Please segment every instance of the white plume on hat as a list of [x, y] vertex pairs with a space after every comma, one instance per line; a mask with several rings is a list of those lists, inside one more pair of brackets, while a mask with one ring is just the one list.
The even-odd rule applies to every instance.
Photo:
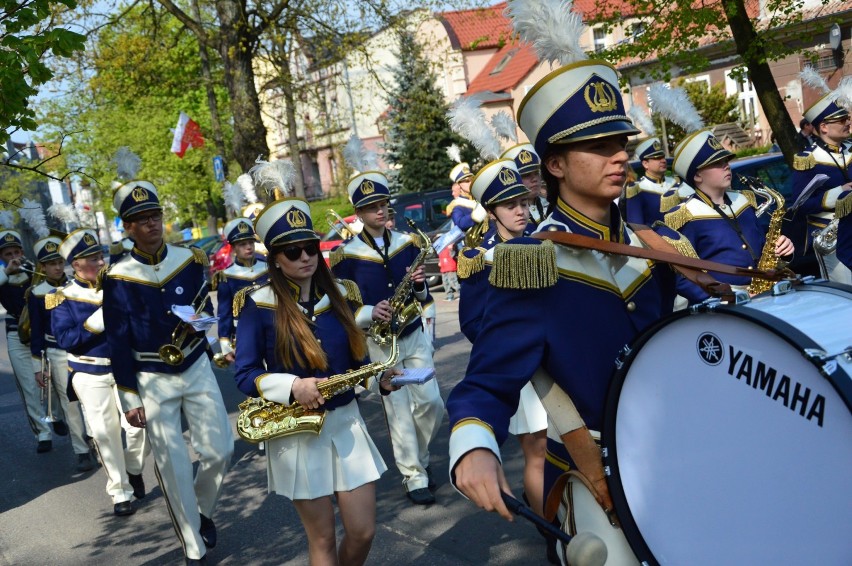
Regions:
[[236, 183], [240, 188], [242, 190], [245, 201], [250, 204], [258, 203], [258, 198], [254, 186], [251, 175], [247, 173], [244, 173], [237, 177]]
[[276, 187], [284, 194], [290, 194], [295, 176], [295, 170], [291, 160], [278, 160], [269, 162], [258, 157], [256, 161], [256, 165], [249, 170], [249, 174], [252, 176], [255, 185], [265, 189], [271, 195]]
[[347, 164], [358, 172], [378, 170], [378, 161], [376, 152], [367, 150], [362, 140], [357, 136], [353, 134], [348, 141], [343, 151], [344, 160]]
[[656, 83], [649, 88], [649, 95], [652, 105], [652, 110], [684, 128], [688, 133], [700, 130], [704, 127], [704, 122], [695, 107], [689, 99], [685, 90], [678, 87], [671, 88], [661, 83]]
[[574, 62], [589, 59], [579, 42], [585, 29], [581, 15], [573, 11], [573, 0], [509, 0], [504, 15], [512, 21], [513, 30], [519, 35], [522, 40], [532, 45], [541, 60], [554, 64], [567, 65]]
[[448, 157], [455, 163], [461, 163], [462, 161], [460, 149], [457, 144], [451, 144], [446, 150]]
[[243, 207], [244, 197], [241, 187], [237, 184], [233, 184], [226, 180], [223, 187], [223, 197], [226, 210], [235, 215], [239, 215], [241, 212]]
[[47, 211], [49, 215], [55, 218], [65, 224], [80, 224], [80, 220], [76, 210], [72, 205], [65, 203], [57, 203], [50, 206]]
[[847, 109], [852, 108], [852, 75], [847, 75], [841, 79], [835, 91], [837, 95], [837, 102], [847, 108]]
[[641, 107], [633, 105], [627, 112], [628, 116], [638, 128], [642, 130], [647, 136], [652, 137], [656, 135], [656, 128], [651, 117]]
[[805, 66], [799, 74], [801, 80], [808, 86], [819, 91], [823, 94], [825, 94], [831, 91], [831, 89], [823, 77], [811, 66]]
[[18, 211], [21, 217], [31, 228], [38, 238], [43, 238], [48, 236], [50, 232], [47, 223], [44, 211], [41, 203], [30, 199], [25, 198], [21, 200], [23, 205]]
[[111, 161], [116, 165], [117, 173], [118, 177], [125, 181], [136, 180], [138, 172], [141, 167], [141, 158], [132, 151], [126, 146], [121, 146], [116, 152]]
[[0, 227], [8, 229], [13, 229], [15, 225], [14, 215], [11, 211], [5, 210], [0, 210]]
[[475, 95], [457, 99], [448, 110], [449, 124], [452, 130], [473, 144], [483, 158], [489, 162], [498, 159], [501, 152], [500, 142], [489, 125], [481, 106], [481, 98]]
[[517, 124], [513, 118], [503, 110], [493, 115], [491, 119], [491, 124], [496, 134], [500, 137], [515, 143], [518, 143], [517, 128]]

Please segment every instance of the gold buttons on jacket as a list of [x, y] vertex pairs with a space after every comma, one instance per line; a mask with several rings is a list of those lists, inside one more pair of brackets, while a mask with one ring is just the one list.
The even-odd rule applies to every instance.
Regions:
[[633, 312], [636, 310], [636, 306], [635, 302], [631, 301], [627, 303], [626, 307], [628, 311], [629, 312]]

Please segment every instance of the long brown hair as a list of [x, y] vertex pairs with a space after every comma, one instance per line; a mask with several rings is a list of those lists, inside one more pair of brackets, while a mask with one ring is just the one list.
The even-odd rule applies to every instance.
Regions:
[[[287, 279], [279, 268], [275, 267], [273, 262], [269, 269], [270, 283], [277, 300], [277, 307], [275, 311], [276, 352], [285, 367], [291, 368], [296, 365], [322, 371], [328, 369], [328, 359], [326, 354], [312, 332], [310, 324], [295, 300]], [[330, 298], [332, 309], [347, 333], [351, 355], [356, 360], [362, 360], [367, 354], [366, 336], [357, 325], [350, 307], [341, 293], [325, 261], [319, 256], [317, 269], [312, 278], [312, 282], [318, 290]], [[270, 260], [279, 253], [280, 249], [270, 249]]]

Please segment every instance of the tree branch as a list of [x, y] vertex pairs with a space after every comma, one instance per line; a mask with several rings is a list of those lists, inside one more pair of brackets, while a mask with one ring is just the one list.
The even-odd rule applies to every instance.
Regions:
[[201, 22], [196, 21], [178, 7], [170, 0], [157, 0], [162, 6], [174, 16], [190, 30], [194, 33], [199, 42], [206, 48], [211, 48], [215, 49], [215, 47], [210, 45], [211, 41]]

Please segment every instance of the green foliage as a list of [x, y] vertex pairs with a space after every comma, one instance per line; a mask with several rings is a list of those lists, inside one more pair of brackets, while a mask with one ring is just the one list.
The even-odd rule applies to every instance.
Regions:
[[354, 208], [351, 204], [347, 196], [337, 196], [317, 201], [313, 201], [309, 203], [314, 230], [319, 233], [327, 233], [330, 229], [325, 217], [329, 209], [336, 211], [343, 219], [348, 216], [354, 214]]
[[396, 86], [390, 93], [390, 106], [385, 158], [392, 164], [400, 168], [393, 175], [392, 183], [398, 190], [409, 192], [428, 190], [448, 186], [450, 182], [448, 176], [450, 169], [455, 165], [446, 154], [446, 148], [455, 143], [463, 150], [462, 157], [472, 162], [476, 155], [462, 139], [450, 130], [446, 117], [448, 108], [443, 95], [435, 85], [436, 79], [427, 61], [423, 58], [420, 48], [409, 34], [401, 32], [398, 57], [400, 66], [395, 74]]
[[[687, 82], [681, 78], [677, 85], [685, 90], [689, 98], [704, 121], [705, 126], [710, 127], [720, 124], [738, 121], [737, 109], [738, 101], [736, 96], [727, 96], [724, 84], [718, 83], [709, 88], [705, 81]], [[670, 149], [674, 148], [685, 135], [683, 128], [667, 119], [665, 126]], [[655, 115], [655, 122], [659, 125], [661, 118]]]
[[32, 0], [25, 2], [2, 0], [0, 4], [0, 147], [10, 138], [6, 128], [36, 130], [35, 110], [30, 105], [30, 99], [38, 93], [38, 88], [53, 77], [53, 73], [44, 59], [50, 55], [57, 57], [68, 57], [84, 48], [84, 36], [55, 25], [52, 17], [56, 11], [64, 8], [73, 9], [76, 5], [76, 0]]

